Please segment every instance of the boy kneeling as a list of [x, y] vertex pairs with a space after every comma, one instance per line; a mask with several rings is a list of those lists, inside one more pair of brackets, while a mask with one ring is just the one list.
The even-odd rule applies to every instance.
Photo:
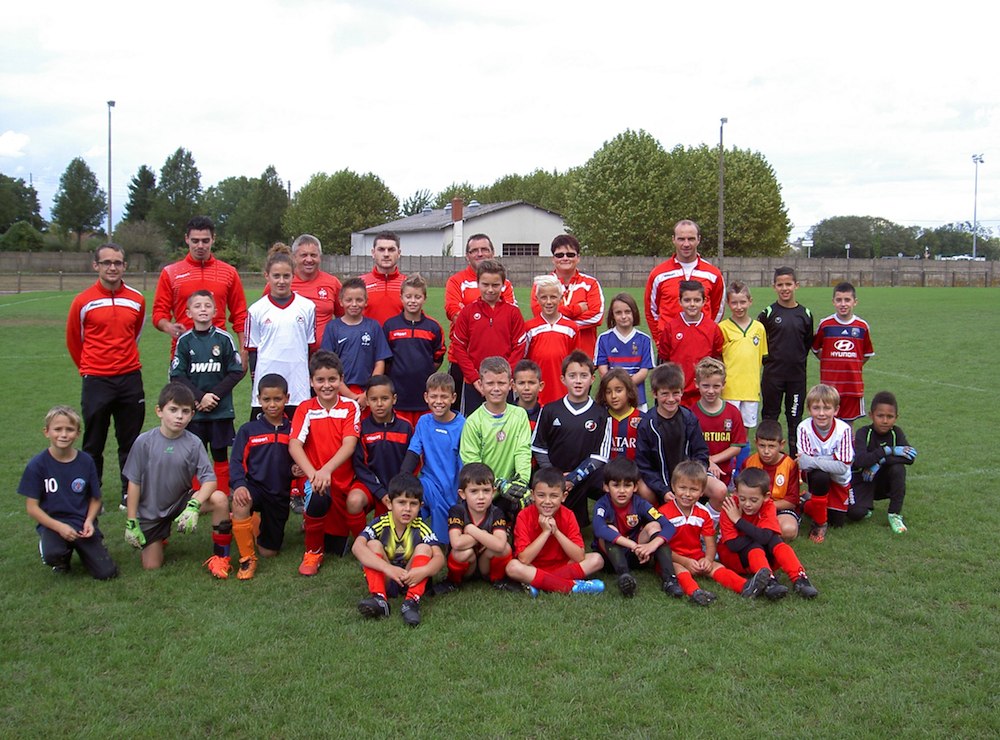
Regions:
[[430, 580], [444, 565], [443, 543], [438, 540], [433, 531], [419, 516], [423, 498], [423, 489], [419, 480], [411, 474], [401, 473], [390, 480], [388, 488], [389, 511], [376, 519], [363, 529], [352, 545], [352, 552], [362, 566], [371, 596], [358, 603], [358, 610], [365, 618], [381, 618], [389, 616], [390, 610], [387, 598], [403, 593], [404, 597], [400, 613], [406, 625], [415, 626], [420, 624], [420, 601]]

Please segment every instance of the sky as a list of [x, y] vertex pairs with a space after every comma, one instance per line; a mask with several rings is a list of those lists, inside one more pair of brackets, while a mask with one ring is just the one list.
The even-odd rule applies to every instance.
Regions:
[[725, 117], [724, 146], [759, 151], [774, 168], [797, 239], [825, 217], [865, 214], [925, 228], [973, 219], [976, 153], [984, 156], [978, 171], [978, 221], [1000, 232], [1000, 86], [987, 4], [843, 2], [699, 3], [508, 0], [503, 3], [258, 0], [148, 4], [38, 0], [0, 9], [0, 173], [32, 181], [46, 217], [69, 160], [82, 155], [107, 191], [108, 100], [116, 100], [112, 115], [112, 203], [117, 222], [128, 199], [128, 183], [143, 163], [156, 171], [179, 146], [193, 152], [204, 189], [229, 176], [258, 176], [271, 164], [295, 192], [315, 173], [346, 169], [377, 174], [401, 201], [420, 188], [435, 193], [455, 181], [487, 186], [502, 175], [582, 166], [602, 144], [627, 129], [646, 130], [666, 148], [719, 144], [720, 117]]

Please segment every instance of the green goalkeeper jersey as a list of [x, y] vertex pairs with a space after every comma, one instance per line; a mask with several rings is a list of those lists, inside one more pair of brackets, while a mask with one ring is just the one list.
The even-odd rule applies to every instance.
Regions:
[[497, 479], [512, 480], [516, 475], [527, 484], [531, 475], [531, 453], [530, 449], [531, 433], [530, 425], [525, 409], [508, 403], [503, 413], [498, 415], [491, 414], [484, 405], [479, 407], [467, 418], [460, 441], [460, 454], [463, 464], [478, 462], [488, 465]]

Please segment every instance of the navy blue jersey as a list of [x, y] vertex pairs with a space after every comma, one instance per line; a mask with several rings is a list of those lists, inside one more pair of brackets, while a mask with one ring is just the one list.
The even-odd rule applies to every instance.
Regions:
[[392, 420], [384, 424], [376, 422], [371, 416], [365, 417], [361, 422], [359, 439], [354, 451], [353, 464], [356, 477], [377, 500], [387, 495], [387, 486], [392, 477], [400, 473], [403, 461], [413, 434], [413, 429], [409, 422], [393, 414]]
[[417, 322], [409, 321], [401, 313], [386, 320], [383, 328], [392, 356], [387, 363], [387, 374], [393, 381], [397, 397], [396, 407], [405, 411], [424, 411], [428, 408], [423, 397], [427, 378], [436, 371], [444, 357], [445, 347], [442, 328], [436, 320], [425, 315]]
[[[32, 458], [26, 466], [18, 487], [18, 493], [26, 497], [38, 500], [40, 508], [52, 518], [71, 526], [78, 531], [82, 529], [91, 500], [101, 498], [101, 490], [94, 461], [86, 452], [78, 451], [75, 458], [68, 462], [57, 461], [47, 449]], [[40, 524], [35, 528], [40, 531], [45, 528]]]
[[463, 499], [450, 508], [448, 514], [448, 530], [456, 529], [463, 531], [468, 524], [473, 524], [483, 531], [491, 533], [496, 529], [508, 529], [507, 515], [497, 506], [491, 505], [482, 519], [477, 522], [469, 511], [467, 504]]
[[252, 490], [279, 496], [289, 496], [292, 478], [291, 467], [293, 462], [288, 450], [288, 444], [291, 424], [285, 416], [280, 426], [274, 426], [260, 413], [255, 419], [244, 424], [237, 433], [233, 444], [230, 462], [230, 491], [242, 486]]
[[369, 541], [376, 540], [382, 544], [387, 561], [398, 567], [405, 568], [411, 559], [417, 546], [422, 543], [434, 546], [444, 547], [431, 528], [418, 517], [414, 518], [404, 529], [401, 534], [396, 534], [392, 513], [388, 512], [367, 525], [358, 536]]
[[622, 536], [637, 542], [639, 534], [645, 526], [651, 522], [657, 522], [660, 527], [659, 535], [666, 541], [670, 540], [675, 531], [674, 525], [654, 507], [638, 495], [633, 495], [629, 502], [621, 509], [616, 508], [611, 501], [609, 495], [605, 494], [595, 504], [593, 515], [594, 546], [595, 550], [599, 539], [611, 544], [617, 537]]

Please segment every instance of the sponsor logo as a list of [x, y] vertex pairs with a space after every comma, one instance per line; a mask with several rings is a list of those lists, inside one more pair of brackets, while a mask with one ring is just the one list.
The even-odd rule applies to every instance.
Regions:
[[193, 363], [191, 364], [190, 369], [192, 373], [204, 373], [221, 372], [222, 370], [221, 362], [217, 360], [212, 360], [212, 361]]
[[597, 423], [593, 420], [587, 420], [584, 425], [585, 430], [589, 432], [595, 431], [597, 427]]
[[560, 418], [555, 418], [552, 425], [554, 427], [561, 427], [561, 423], [559, 419]]
[[835, 349], [839, 352], [851, 352], [854, 348], [854, 342], [849, 339], [843, 339], [835, 341], [833, 345]]

